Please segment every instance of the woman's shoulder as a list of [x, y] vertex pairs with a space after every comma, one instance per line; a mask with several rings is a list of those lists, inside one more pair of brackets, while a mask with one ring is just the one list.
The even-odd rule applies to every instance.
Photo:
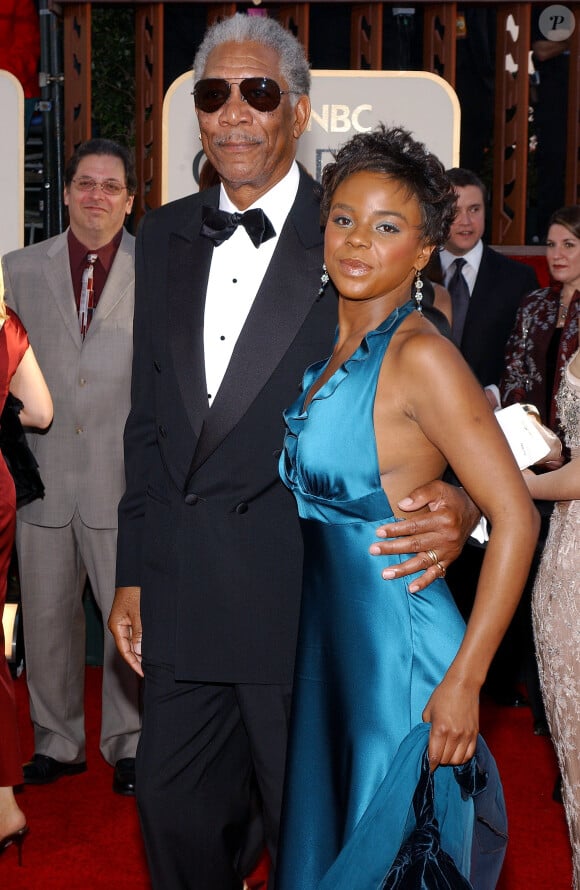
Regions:
[[546, 286], [548, 287], [539, 288], [530, 292], [530, 293], [523, 297], [520, 303], [520, 309], [525, 308], [550, 301], [558, 299], [558, 293], [552, 286]]
[[527, 337], [528, 333], [533, 332], [534, 337], [538, 336], [538, 330], [549, 330], [553, 324], [559, 301], [559, 289], [549, 286], [534, 290], [522, 298], [519, 304], [517, 315], [508, 345], [506, 355], [514, 345]]
[[457, 348], [450, 339], [438, 327], [431, 317], [421, 312], [413, 312], [401, 326], [402, 341], [407, 347], [415, 349], [451, 349], [457, 352]]
[[22, 355], [28, 346], [28, 339], [27, 332], [21, 320], [15, 311], [9, 307], [6, 307], [6, 317], [2, 321], [2, 328], [9, 344], [22, 345]]
[[26, 335], [26, 330], [23, 323], [18, 315], [15, 310], [8, 306], [6, 306], [6, 317], [5, 321], [8, 322], [8, 326], [16, 332], [24, 332]]
[[441, 333], [432, 321], [422, 315], [415, 313], [407, 319], [401, 327], [392, 351], [404, 372], [426, 374], [433, 367], [433, 363], [443, 363], [444, 367], [453, 367], [464, 362], [460, 352], [452, 341]]

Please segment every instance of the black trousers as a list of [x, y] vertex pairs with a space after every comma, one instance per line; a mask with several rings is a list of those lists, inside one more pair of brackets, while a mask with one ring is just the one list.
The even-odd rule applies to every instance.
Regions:
[[176, 681], [172, 666], [145, 663], [143, 726], [136, 759], [138, 807], [152, 882], [153, 890], [241, 890], [244, 876], [254, 867], [266, 843], [275, 862], [282, 797], [291, 686], [207, 684]]

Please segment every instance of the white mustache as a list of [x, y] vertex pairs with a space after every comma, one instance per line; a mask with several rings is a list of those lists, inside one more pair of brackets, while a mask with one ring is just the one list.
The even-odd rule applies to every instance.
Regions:
[[227, 135], [216, 137], [213, 141], [216, 146], [223, 146], [233, 142], [234, 143], [238, 143], [243, 142], [249, 144], [261, 144], [262, 141], [260, 137], [254, 135], [237, 132]]

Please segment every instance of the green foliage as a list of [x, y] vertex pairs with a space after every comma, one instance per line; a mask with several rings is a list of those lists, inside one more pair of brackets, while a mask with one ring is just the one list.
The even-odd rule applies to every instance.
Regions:
[[134, 147], [135, 139], [135, 7], [131, 4], [100, 6], [93, 4], [92, 13], [92, 103], [94, 135], [112, 139], [129, 147]]

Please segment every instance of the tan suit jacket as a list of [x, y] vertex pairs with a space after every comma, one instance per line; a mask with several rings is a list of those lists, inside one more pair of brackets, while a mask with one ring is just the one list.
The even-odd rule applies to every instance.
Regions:
[[123, 430], [129, 409], [132, 354], [132, 327], [134, 303], [134, 238], [125, 231], [84, 343], [81, 339], [71, 278], [66, 232], [46, 241], [6, 255], [2, 260], [7, 304], [14, 308], [23, 322], [54, 401], [54, 420], [47, 433], [29, 433], [28, 438], [37, 459], [46, 489], [45, 497], [19, 510], [20, 519], [35, 525], [61, 527], [68, 524], [77, 508], [84, 524], [92, 528], [117, 528], [117, 506], [124, 489], [123, 452]]
[[[27, 676], [36, 752], [70, 764], [85, 760], [84, 699], [85, 625], [82, 597], [87, 577], [101, 614], [106, 621], [113, 599], [118, 503], [124, 489], [123, 431], [130, 404], [134, 294], [134, 238], [125, 231], [85, 339], [81, 339], [70, 269], [67, 233], [8, 254], [2, 261], [7, 302], [23, 321], [54, 402], [54, 421], [46, 433], [29, 432], [28, 438], [39, 464], [46, 490], [45, 498], [18, 510], [17, 539], [25, 637]], [[138, 678], [118, 655], [112, 636], [105, 632], [103, 658], [103, 700], [100, 747], [104, 757], [111, 764], [122, 758], [134, 756], [139, 735]]]

